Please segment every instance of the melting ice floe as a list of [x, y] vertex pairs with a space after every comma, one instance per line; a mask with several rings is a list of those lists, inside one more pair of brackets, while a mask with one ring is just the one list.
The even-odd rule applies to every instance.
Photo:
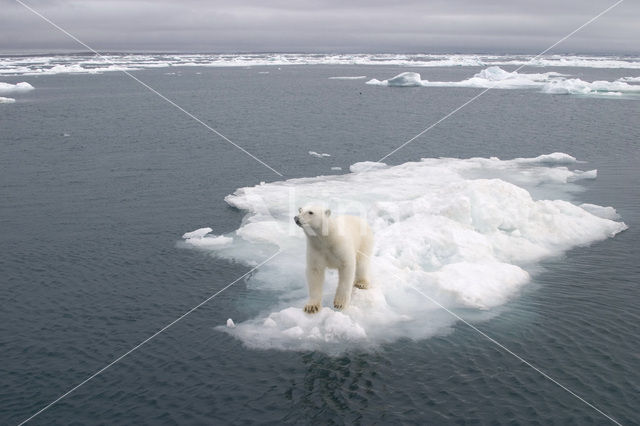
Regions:
[[[595, 179], [596, 171], [571, 170], [579, 164], [566, 153], [503, 161], [495, 158], [449, 159], [429, 159], [392, 166], [376, 163], [356, 163], [348, 174], [288, 180], [238, 189], [226, 198], [227, 203], [247, 212], [238, 230], [219, 236], [211, 235], [211, 227], [184, 234], [184, 245], [207, 251], [218, 257], [254, 266], [279, 250], [280, 254], [255, 271], [246, 283], [260, 303], [237, 300], [256, 315], [230, 328], [220, 324], [219, 329], [231, 334], [253, 348], [273, 348], [285, 350], [319, 350], [333, 354], [351, 348], [369, 348], [401, 338], [421, 339], [447, 332], [456, 319], [419, 294], [416, 289], [472, 321], [483, 315], [493, 315], [497, 308], [518, 294], [519, 289], [530, 280], [529, 271], [540, 261], [575, 247], [611, 237], [626, 228], [612, 208], [589, 204], [575, 205], [569, 201], [583, 179]], [[372, 288], [365, 290], [354, 289], [351, 307], [340, 313], [330, 308], [336, 285], [336, 273], [329, 273], [325, 285], [323, 308], [316, 316], [302, 313], [307, 293], [304, 273], [305, 261], [305, 236], [292, 222], [296, 207], [313, 200], [320, 200], [329, 204], [335, 212], [365, 215], [375, 233]]]
[[3, 103], [14, 103], [15, 101], [15, 99], [13, 98], [4, 97], [0, 97], [0, 104]]
[[436, 81], [422, 80], [421, 75], [415, 72], [405, 72], [386, 80], [371, 79], [365, 84], [394, 87], [462, 87], [508, 89], [528, 89], [539, 88], [543, 93], [564, 94], [597, 95], [611, 95], [634, 94], [640, 95], [640, 85], [628, 84], [636, 79], [629, 77], [622, 78], [615, 81], [600, 81], [588, 82], [575, 78], [569, 78], [565, 75], [554, 72], [540, 73], [528, 73], [508, 72], [496, 66], [484, 69], [469, 79], [458, 81]]

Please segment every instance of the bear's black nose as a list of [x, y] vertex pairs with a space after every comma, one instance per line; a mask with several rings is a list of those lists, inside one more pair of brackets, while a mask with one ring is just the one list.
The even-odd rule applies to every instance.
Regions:
[[300, 220], [299, 220], [298, 216], [295, 216], [294, 219], [294, 223], [295, 221], [296, 225], [301, 226]]

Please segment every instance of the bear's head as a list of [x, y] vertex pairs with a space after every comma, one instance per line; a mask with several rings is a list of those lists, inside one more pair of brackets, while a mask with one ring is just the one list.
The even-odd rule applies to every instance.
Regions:
[[328, 235], [329, 229], [329, 223], [331, 212], [329, 209], [319, 205], [308, 205], [298, 209], [299, 214], [294, 217], [295, 223], [302, 228], [307, 235], [312, 236], [324, 236]]

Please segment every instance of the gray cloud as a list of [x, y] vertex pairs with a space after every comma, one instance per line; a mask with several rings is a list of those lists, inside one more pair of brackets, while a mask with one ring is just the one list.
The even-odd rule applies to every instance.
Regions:
[[[334, 0], [264, 1], [133, 0], [25, 0], [28, 4], [94, 48], [104, 51], [186, 51], [231, 52], [235, 51], [432, 52], [483, 52], [538, 53], [615, 2], [608, 0], [527, 1], [523, 0], [501, 1], [496, 0], [406, 1], [397, 4], [392, 1], [373, 0], [341, 1]], [[618, 53], [638, 53], [640, 4], [636, 1], [627, 0], [556, 48], [553, 52]], [[84, 50], [66, 36], [12, 0], [0, 0], [0, 52], [67, 50]]]

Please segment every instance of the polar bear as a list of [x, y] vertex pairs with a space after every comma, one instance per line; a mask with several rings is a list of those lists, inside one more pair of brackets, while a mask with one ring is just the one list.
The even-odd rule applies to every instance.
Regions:
[[370, 258], [373, 246], [373, 233], [365, 220], [355, 216], [339, 216], [331, 217], [331, 211], [319, 205], [309, 205], [299, 209], [299, 214], [294, 217], [295, 223], [303, 229], [307, 237], [306, 274], [309, 291], [309, 300], [303, 310], [308, 313], [316, 313], [321, 309], [322, 297], [322, 290], [326, 268], [338, 269], [339, 281], [334, 300], [334, 307], [340, 310], [345, 309], [349, 304], [353, 285], [362, 289], [368, 288], [370, 282], [369, 273]]

